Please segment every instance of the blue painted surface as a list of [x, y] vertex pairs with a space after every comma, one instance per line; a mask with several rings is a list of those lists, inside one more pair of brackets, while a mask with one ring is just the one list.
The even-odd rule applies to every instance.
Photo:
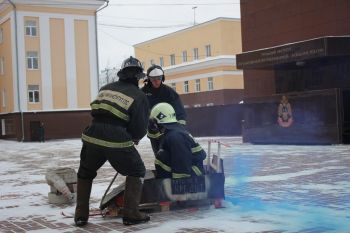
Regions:
[[[233, 204], [232, 213], [247, 216], [251, 216], [258, 222], [268, 222], [274, 224], [275, 228], [277, 232], [301, 232], [305, 233], [318, 232], [326, 232], [345, 233], [350, 232], [350, 191], [345, 187], [349, 187], [349, 170], [344, 163], [325, 156], [318, 159], [320, 164], [312, 162], [307, 156], [291, 157], [286, 153], [276, 156], [272, 155], [241, 153], [236, 153], [231, 159], [227, 159], [225, 164], [226, 179], [230, 182], [226, 183], [226, 201]], [[288, 178], [287, 174], [293, 174], [293, 172], [302, 172], [310, 170], [310, 174]], [[276, 177], [272, 180], [254, 181], [253, 177], [268, 177], [272, 175]], [[283, 160], [285, 160], [286, 167], [285, 172], [281, 172], [281, 168], [284, 165]], [[328, 160], [335, 160], [332, 162], [328, 162]], [[280, 176], [281, 180], [275, 178]], [[311, 173], [315, 170], [315, 174]]]

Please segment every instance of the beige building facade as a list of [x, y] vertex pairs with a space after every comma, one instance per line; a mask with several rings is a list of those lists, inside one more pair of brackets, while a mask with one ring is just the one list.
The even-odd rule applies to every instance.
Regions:
[[[89, 103], [98, 93], [98, 71], [96, 27], [96, 13], [106, 2], [102, 0], [3, 0], [0, 5], [0, 113], [1, 131], [0, 138], [14, 137], [20, 140], [31, 140], [35, 135], [35, 126], [42, 122], [47, 125], [46, 132], [54, 138], [60, 130], [55, 128], [62, 118], [60, 114], [66, 115], [79, 114], [89, 109]], [[68, 118], [71, 123], [76, 122]]]
[[153, 64], [161, 65], [164, 69], [166, 78], [165, 83], [176, 90], [180, 94], [184, 104], [187, 108], [219, 105], [236, 104], [240, 102], [243, 98], [243, 75], [242, 71], [236, 69], [236, 54], [242, 53], [241, 38], [241, 24], [240, 19], [228, 18], [217, 18], [210, 21], [206, 22], [147, 41], [134, 45], [135, 52], [135, 56], [142, 61], [146, 69]]

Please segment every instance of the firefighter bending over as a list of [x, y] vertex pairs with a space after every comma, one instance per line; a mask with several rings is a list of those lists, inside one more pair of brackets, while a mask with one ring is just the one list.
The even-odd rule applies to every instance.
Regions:
[[80, 156], [80, 164], [78, 172], [77, 193], [77, 202], [74, 220], [76, 225], [80, 227], [87, 224], [89, 215], [89, 202], [92, 184], [93, 179], [96, 177], [98, 169], [108, 160], [115, 170], [126, 177], [126, 184], [124, 196], [123, 223], [127, 226], [149, 221], [150, 217], [138, 210], [142, 189], [143, 178], [145, 174], [145, 167], [140, 155], [134, 146], [134, 144], [144, 137], [147, 131], [147, 126], [149, 115], [149, 107], [147, 99], [145, 95], [138, 87], [138, 80], [144, 77], [142, 65], [136, 58], [130, 57], [123, 62], [121, 69], [118, 73], [119, 81], [108, 84], [101, 88], [96, 99], [91, 104], [92, 123], [84, 131], [82, 135], [83, 144]]
[[155, 161], [156, 175], [157, 178], [185, 178], [187, 177], [204, 175], [203, 161], [206, 157], [206, 153], [198, 143], [194, 139], [189, 132], [184, 129], [183, 125], [179, 124], [176, 118], [176, 114], [174, 109], [169, 103], [159, 103], [152, 108], [150, 118], [151, 128], [156, 128], [163, 134], [163, 138], [160, 143], [159, 149], [156, 155]]

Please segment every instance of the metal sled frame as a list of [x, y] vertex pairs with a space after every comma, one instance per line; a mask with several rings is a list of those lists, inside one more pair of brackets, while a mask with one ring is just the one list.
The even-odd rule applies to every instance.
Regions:
[[[153, 171], [148, 171], [145, 178], [139, 209], [151, 212], [160, 211], [180, 209], [184, 208], [206, 206], [213, 204], [217, 207], [221, 207], [221, 200], [225, 199], [224, 188], [225, 177], [224, 172], [223, 161], [220, 157], [222, 143], [212, 140], [208, 142], [207, 165], [204, 165], [206, 175], [187, 178], [173, 179], [168, 178], [164, 179], [157, 179], [153, 177], [149, 178]], [[100, 210], [106, 212], [111, 216], [118, 216], [122, 210], [123, 206], [123, 199], [125, 187], [125, 182], [119, 185], [107, 194], [117, 175], [116, 173], [100, 203]], [[211, 154], [211, 149], [212, 143], [217, 143], [217, 154]]]

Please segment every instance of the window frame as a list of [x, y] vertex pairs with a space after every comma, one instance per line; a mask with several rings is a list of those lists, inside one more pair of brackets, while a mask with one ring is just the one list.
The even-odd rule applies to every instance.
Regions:
[[182, 52], [182, 62], [187, 62], [187, 51], [185, 50], [183, 51]]
[[189, 93], [189, 81], [184, 81], [184, 87], [183, 85], [184, 89], [184, 93]]
[[[26, 54], [27, 69], [30, 70], [38, 70], [39, 68], [39, 59], [38, 52], [36, 51], [27, 51]], [[30, 56], [31, 54], [29, 53], [35, 53], [36, 56]], [[31, 64], [31, 68], [30, 66]], [[35, 66], [36, 64], [36, 68]]]
[[[32, 19], [25, 20], [25, 36], [35, 37], [38, 36], [38, 30], [37, 21]], [[31, 22], [34, 22], [34, 25], [30, 25]]]
[[193, 60], [198, 60], [199, 58], [199, 52], [198, 48], [194, 48], [193, 51]]
[[0, 44], [4, 42], [4, 34], [2, 26], [0, 29]]
[[2, 57], [0, 57], [0, 75], [5, 75], [5, 59], [2, 55]]
[[196, 79], [195, 82], [195, 92], [200, 92], [201, 90], [200, 79]]
[[6, 108], [6, 91], [7, 90], [3, 89], [1, 95], [2, 93], [2, 107], [5, 108]]
[[175, 54], [170, 54], [170, 65], [176, 65]]
[[39, 103], [40, 103], [40, 94], [39, 85], [28, 85], [28, 103], [34, 104]]
[[206, 53], [206, 57], [211, 57], [211, 45], [209, 44], [205, 46]]
[[208, 91], [210, 91], [214, 90], [214, 88], [213, 77], [208, 77], [207, 82]]

